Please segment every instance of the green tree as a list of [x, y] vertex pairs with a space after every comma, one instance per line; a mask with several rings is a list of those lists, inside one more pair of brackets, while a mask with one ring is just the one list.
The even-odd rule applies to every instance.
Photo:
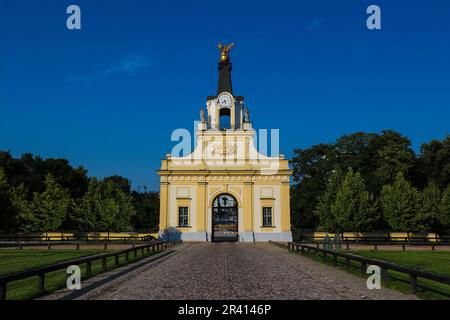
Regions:
[[63, 188], [68, 190], [72, 198], [79, 198], [86, 192], [88, 183], [87, 172], [83, 167], [73, 168], [66, 159], [54, 159], [50, 158], [45, 160], [38, 156], [34, 156], [30, 153], [26, 153], [17, 159], [12, 157], [11, 153], [0, 151], [0, 167], [4, 167], [9, 183], [12, 187], [18, 187], [21, 183], [26, 187], [28, 200], [32, 200], [35, 192], [40, 193], [44, 192], [45, 188], [45, 178], [48, 173], [52, 174]]
[[371, 230], [374, 226], [378, 219], [376, 207], [373, 197], [366, 189], [365, 183], [359, 172], [354, 172], [350, 167], [336, 193], [335, 200], [331, 205], [331, 215], [333, 219], [336, 230], [340, 232], [349, 231], [361, 232]]
[[350, 168], [358, 172], [363, 176], [369, 172], [372, 156], [369, 151], [369, 145], [373, 140], [377, 138], [377, 134], [371, 133], [358, 132], [353, 134], [341, 136], [335, 143], [335, 148], [337, 152], [337, 160], [338, 164], [343, 171], [346, 171]]
[[429, 182], [435, 183], [439, 188], [444, 189], [450, 184], [450, 134], [443, 141], [433, 140], [428, 143], [421, 146], [421, 153], [417, 165], [421, 181], [425, 184]]
[[145, 231], [157, 229], [159, 222], [159, 207], [160, 203], [159, 198], [159, 192], [149, 192], [139, 193], [133, 190], [132, 196], [134, 201], [134, 205], [136, 213], [132, 218], [132, 224], [135, 230], [141, 230]]
[[19, 211], [18, 219], [20, 228], [24, 231], [40, 232], [47, 231], [55, 231], [59, 230], [64, 219], [65, 219], [69, 209], [71, 200], [68, 192], [59, 185], [51, 174], [48, 174], [45, 178], [44, 184], [45, 186], [45, 191], [41, 193], [34, 192], [32, 201], [28, 201], [23, 198], [18, 201], [16, 196], [16, 204], [18, 205]]
[[70, 218], [72, 223], [76, 230], [85, 232], [90, 231], [97, 231], [98, 223], [98, 214], [97, 216], [98, 209], [98, 205], [102, 198], [100, 186], [99, 187], [100, 182], [95, 178], [91, 178], [88, 187], [87, 191], [81, 199], [77, 199], [73, 200], [73, 204], [72, 208], [73, 212]]
[[407, 232], [424, 230], [426, 227], [421, 223], [419, 214], [421, 210], [422, 194], [406, 180], [402, 172], [399, 172], [396, 177], [395, 182], [391, 185], [385, 185], [382, 190], [381, 195], [381, 199], [384, 217], [393, 231], [407, 231]]
[[0, 168], [0, 232], [8, 232], [16, 228], [16, 219], [17, 211], [11, 199], [11, 187], [9, 186], [5, 172], [3, 168]]
[[318, 203], [315, 211], [320, 223], [321, 228], [327, 231], [332, 232], [339, 230], [339, 226], [332, 212], [332, 207], [335, 202], [337, 193], [341, 186], [343, 178], [343, 174], [340, 169], [336, 169], [331, 176], [326, 186], [325, 193], [319, 197]]
[[114, 176], [107, 177], [102, 180], [106, 182], [110, 181], [113, 183], [124, 192], [128, 194], [132, 193], [131, 192], [131, 184], [130, 180], [121, 176], [116, 175], [112, 175]]
[[411, 141], [396, 131], [386, 130], [369, 141], [368, 148], [368, 152], [370, 159], [370, 168], [368, 174], [365, 179], [370, 182], [369, 189], [370, 191], [378, 193], [384, 185], [393, 183], [398, 173], [401, 172], [408, 175], [414, 166], [417, 157], [411, 147]]
[[118, 206], [119, 210], [118, 214], [117, 214], [115, 219], [113, 225], [114, 230], [127, 231], [132, 231], [131, 223], [131, 219], [135, 214], [135, 208], [133, 202], [133, 198], [129, 193], [125, 192], [120, 188], [116, 187], [114, 191], [114, 198]]
[[442, 232], [442, 225], [439, 218], [440, 214], [441, 206], [441, 193], [438, 187], [435, 183], [430, 183], [423, 191], [423, 200], [420, 213], [419, 219], [423, 224], [425, 230], [440, 233]]
[[443, 232], [444, 233], [450, 231], [450, 183], [445, 190], [442, 195], [440, 208], [439, 213], [439, 220], [442, 226]]
[[293, 172], [294, 183], [291, 194], [292, 222], [297, 226], [303, 228], [315, 228], [318, 223], [318, 219], [315, 212], [318, 202], [320, 196], [324, 194], [327, 183], [336, 165], [336, 155], [335, 146], [328, 144], [319, 144], [307, 149], [295, 149], [293, 158], [290, 162], [293, 168]]
[[132, 201], [132, 197], [128, 194], [122, 191], [121, 187], [110, 180], [106, 181], [102, 181], [95, 178], [91, 178], [89, 183], [88, 190], [81, 199], [74, 201], [73, 206], [73, 214], [71, 218], [74, 226], [78, 231], [127, 231], [130, 229], [131, 219], [134, 214], [134, 207]]

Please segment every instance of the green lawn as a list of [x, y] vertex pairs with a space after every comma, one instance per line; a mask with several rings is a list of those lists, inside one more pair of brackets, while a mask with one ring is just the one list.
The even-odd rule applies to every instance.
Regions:
[[9, 249], [5, 250], [0, 250], [0, 275], [16, 272], [43, 266], [67, 260], [75, 259], [84, 256], [93, 255], [106, 252], [103, 250], [46, 250], [36, 249], [20, 250]]
[[[100, 253], [110, 252], [113, 250], [49, 250], [31, 249], [29, 250], [0, 250], [0, 275], [34, 268], [51, 264], [62, 261], [74, 259], [84, 256], [94, 255]], [[16, 300], [31, 299], [48, 293], [65, 286], [66, 278], [65, 270], [60, 270], [46, 274], [45, 283], [45, 292], [39, 292], [37, 288], [38, 282], [37, 276], [9, 283], [7, 289], [7, 300]], [[101, 260], [92, 263], [92, 274], [94, 275], [101, 272]], [[114, 266], [114, 257], [107, 258], [107, 269], [112, 269]], [[80, 265], [83, 279], [86, 277], [86, 264]], [[125, 255], [120, 255], [119, 264], [122, 265], [126, 263], [125, 259]], [[134, 261], [134, 254], [131, 252], [129, 256], [130, 262]], [[137, 250], [137, 259], [142, 258], [140, 250]], [[146, 250], [143, 255], [146, 256]]]
[[[367, 257], [395, 263], [404, 266], [424, 271], [432, 272], [450, 276], [450, 252], [446, 251], [381, 251], [370, 250], [366, 251], [352, 251], [352, 253]], [[418, 296], [423, 299], [450, 299], [450, 285], [443, 284], [433, 281], [419, 278], [418, 284], [424, 286], [419, 291]], [[401, 273], [389, 271], [392, 276], [386, 285], [391, 288], [399, 290], [408, 293], [410, 290], [409, 281], [409, 277]]]
[[391, 262], [404, 266], [426, 271], [442, 274], [450, 276], [450, 252], [446, 251], [379, 251], [371, 250], [369, 251], [352, 251], [352, 253], [371, 258], [373, 258]]
[[[406, 251], [358, 250], [353, 251], [341, 250], [344, 252], [395, 263], [404, 266], [446, 275], [450, 275], [450, 252], [446, 251]], [[422, 299], [450, 299], [450, 285], [443, 284], [432, 281], [419, 278], [418, 285], [426, 288], [420, 288], [417, 296]], [[405, 293], [410, 293], [409, 276], [401, 273], [389, 270], [389, 280], [382, 284], [386, 287], [404, 292]], [[347, 271], [358, 276], [362, 276], [361, 268], [361, 264], [356, 262], [352, 261], [350, 267]], [[345, 259], [338, 257], [338, 268], [345, 270]], [[305, 254], [317, 261], [324, 262], [321, 255], [316, 256], [307, 253]], [[333, 265], [333, 259], [329, 256], [327, 263]], [[368, 275], [362, 275], [366, 278]]]

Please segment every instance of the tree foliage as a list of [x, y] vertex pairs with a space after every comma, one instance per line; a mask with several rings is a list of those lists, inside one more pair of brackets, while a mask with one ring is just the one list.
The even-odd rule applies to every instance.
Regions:
[[421, 146], [421, 152], [417, 164], [417, 173], [418, 175], [417, 180], [423, 185], [430, 183], [434, 183], [441, 189], [446, 188], [450, 183], [450, 134], [444, 141], [433, 140], [428, 143]]
[[8, 183], [4, 169], [0, 167], [0, 227], [0, 231], [8, 231], [14, 229], [16, 225], [15, 219], [17, 214], [17, 211], [11, 199], [12, 195], [12, 191], [10, 186]]
[[22, 231], [55, 231], [60, 230], [61, 225], [67, 214], [70, 206], [70, 197], [68, 191], [62, 188], [62, 186], [57, 183], [55, 178], [49, 173], [45, 178], [44, 184], [45, 190], [41, 193], [35, 192], [31, 201], [24, 199], [24, 197], [15, 197], [15, 202], [19, 212], [18, 215], [18, 223]]
[[343, 178], [342, 170], [338, 169], [333, 172], [326, 186], [325, 193], [319, 197], [318, 203], [316, 209], [316, 213], [319, 219], [321, 227], [326, 230], [334, 232], [339, 230], [339, 224], [332, 212], [332, 208], [336, 200], [336, 196], [341, 186]]
[[137, 229], [146, 230], [155, 228], [159, 221], [159, 198], [157, 192], [146, 192], [142, 193], [131, 191], [131, 183], [129, 179], [116, 175], [99, 180], [94, 177], [88, 179], [86, 170], [82, 167], [73, 168], [66, 159], [46, 159], [27, 153], [18, 158], [14, 158], [9, 152], [0, 151], [0, 232], [68, 230], [93, 231], [128, 231]]
[[[429, 144], [422, 145], [420, 154], [416, 155], [411, 147], [411, 141], [406, 137], [395, 131], [387, 130], [378, 133], [369, 133], [359, 132], [341, 137], [332, 144], [319, 144], [306, 149], [295, 149], [291, 163], [293, 170], [294, 183], [291, 189], [292, 222], [302, 228], [314, 229], [318, 227], [326, 228], [323, 222], [327, 218], [319, 216], [319, 207], [330, 194], [326, 194], [326, 188], [331, 175], [337, 168], [345, 172], [351, 168], [354, 172], [358, 172], [365, 183], [366, 189], [379, 204], [383, 187], [394, 183], [399, 172], [403, 173], [405, 179], [421, 193], [430, 183], [434, 183], [441, 191], [450, 183], [450, 135], [443, 141], [432, 140]], [[436, 230], [443, 227], [442, 223], [436, 223], [436, 213], [431, 214], [429, 209], [417, 208], [416, 218], [422, 219], [421, 227]], [[379, 219], [372, 221], [371, 229], [380, 229], [390, 227], [382, 214]], [[420, 206], [431, 206], [425, 201], [432, 201], [429, 197], [424, 199]], [[434, 215], [433, 221], [425, 221]], [[429, 193], [431, 189], [427, 191], [427, 196], [433, 196]]]
[[87, 172], [83, 167], [73, 168], [66, 159], [54, 159], [50, 158], [45, 160], [38, 156], [34, 156], [29, 153], [25, 153], [19, 158], [13, 158], [9, 152], [4, 152], [0, 151], [0, 165], [4, 170], [10, 185], [13, 187], [17, 187], [22, 184], [27, 188], [27, 198], [31, 200], [35, 192], [42, 193], [45, 189], [45, 178], [48, 174], [52, 174], [61, 186], [69, 192], [71, 197], [78, 198], [82, 196], [87, 189], [88, 181]]
[[438, 233], [443, 233], [443, 226], [440, 220], [441, 202], [441, 193], [439, 188], [435, 183], [431, 183], [424, 189], [423, 194], [421, 208], [420, 213], [418, 219], [423, 222], [423, 229]]
[[439, 212], [439, 221], [442, 226], [443, 231], [450, 231], [450, 184], [449, 184], [443, 193], [441, 200], [441, 204]]
[[392, 231], [421, 231], [425, 229], [425, 227], [421, 222], [420, 216], [417, 214], [421, 211], [422, 194], [407, 181], [402, 173], [399, 171], [393, 184], [384, 186], [381, 193], [381, 199], [384, 215]]
[[351, 169], [349, 169], [345, 176], [336, 193], [335, 200], [331, 205], [331, 215], [335, 221], [336, 231], [342, 232], [352, 230], [357, 232], [366, 231], [370, 231], [373, 227], [378, 218], [376, 205], [372, 195], [366, 190], [366, 185], [359, 172], [355, 172]]
[[136, 209], [136, 214], [132, 218], [132, 223], [135, 229], [145, 231], [154, 230], [158, 230], [159, 218], [159, 192], [149, 192], [139, 193], [135, 191], [132, 194], [134, 201], [134, 205]]
[[135, 212], [131, 195], [125, 193], [119, 185], [110, 180], [105, 180], [101, 181], [95, 178], [91, 178], [89, 183], [88, 190], [82, 198], [74, 202], [72, 220], [73, 226], [79, 231], [118, 231], [116, 230], [127, 231], [130, 227], [131, 219]]

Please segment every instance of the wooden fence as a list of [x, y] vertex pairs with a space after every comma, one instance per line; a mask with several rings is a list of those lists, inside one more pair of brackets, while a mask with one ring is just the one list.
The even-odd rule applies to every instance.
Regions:
[[338, 266], [338, 257], [345, 259], [345, 266], [347, 270], [350, 268], [351, 260], [360, 263], [362, 275], [366, 274], [367, 266], [370, 265], [376, 265], [380, 267], [382, 276], [386, 282], [389, 278], [389, 270], [396, 271], [408, 275], [411, 289], [411, 293], [416, 294], [418, 291], [418, 278], [426, 279], [445, 284], [450, 285], [450, 277], [443, 275], [419, 270], [398, 265], [394, 263], [384, 261], [376, 259], [368, 258], [348, 253], [344, 253], [339, 251], [320, 248], [318, 243], [316, 246], [292, 242], [286, 243], [274, 242], [270, 242], [282, 248], [286, 248], [290, 251], [294, 251], [303, 253], [308, 252], [314, 255], [321, 254], [325, 263], [329, 259], [327, 258], [331, 257], [335, 266]]
[[[428, 236], [419, 236], [411, 234], [410, 236], [377, 236], [373, 235], [357, 236], [354, 235], [350, 236], [344, 234], [344, 236], [339, 236], [340, 240], [344, 242], [365, 243], [369, 242], [372, 243], [376, 242], [381, 243], [411, 243], [418, 244], [423, 243], [450, 244], [450, 236], [442, 236], [440, 237], [436, 235], [432, 237]], [[306, 233], [295, 233], [294, 231], [293, 236], [295, 241], [310, 242], [322, 242], [327, 234], [325, 233], [316, 233], [312, 234]], [[330, 234], [329, 236], [333, 241], [334, 237], [334, 234]]]
[[50, 235], [46, 234], [38, 235], [34, 234], [0, 234], [0, 242], [4, 241], [7, 242], [29, 242], [36, 241], [34, 242], [47, 241], [82, 241], [87, 242], [110, 241], [121, 241], [125, 242], [138, 241], [147, 241], [156, 240], [154, 236], [150, 235], [141, 236], [137, 235], [124, 235], [108, 234], [107, 233], [98, 235], [92, 234], [72, 234], [68, 235], [64, 234], [54, 234]]
[[7, 287], [8, 283], [15, 281], [32, 277], [38, 277], [38, 290], [42, 292], [45, 288], [45, 277], [47, 273], [64, 269], [72, 265], [86, 264], [86, 277], [90, 277], [92, 274], [92, 262], [102, 260], [102, 272], [107, 271], [107, 258], [111, 257], [115, 257], [115, 266], [119, 266], [119, 258], [124, 254], [126, 263], [129, 263], [129, 254], [133, 253], [135, 258], [137, 258], [137, 253], [139, 249], [143, 257], [145, 249], [147, 253], [160, 251], [174, 246], [176, 242], [168, 242], [162, 241], [133, 247], [125, 250], [114, 252], [95, 255], [61, 262], [46, 266], [10, 274], [0, 276], [0, 300], [6, 300]]

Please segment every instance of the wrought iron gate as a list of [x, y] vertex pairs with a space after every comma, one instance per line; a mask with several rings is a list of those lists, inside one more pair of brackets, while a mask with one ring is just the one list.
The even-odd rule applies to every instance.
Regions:
[[213, 203], [212, 214], [212, 241], [238, 241], [238, 205], [236, 199], [232, 195], [228, 194], [221, 194], [215, 198]]

